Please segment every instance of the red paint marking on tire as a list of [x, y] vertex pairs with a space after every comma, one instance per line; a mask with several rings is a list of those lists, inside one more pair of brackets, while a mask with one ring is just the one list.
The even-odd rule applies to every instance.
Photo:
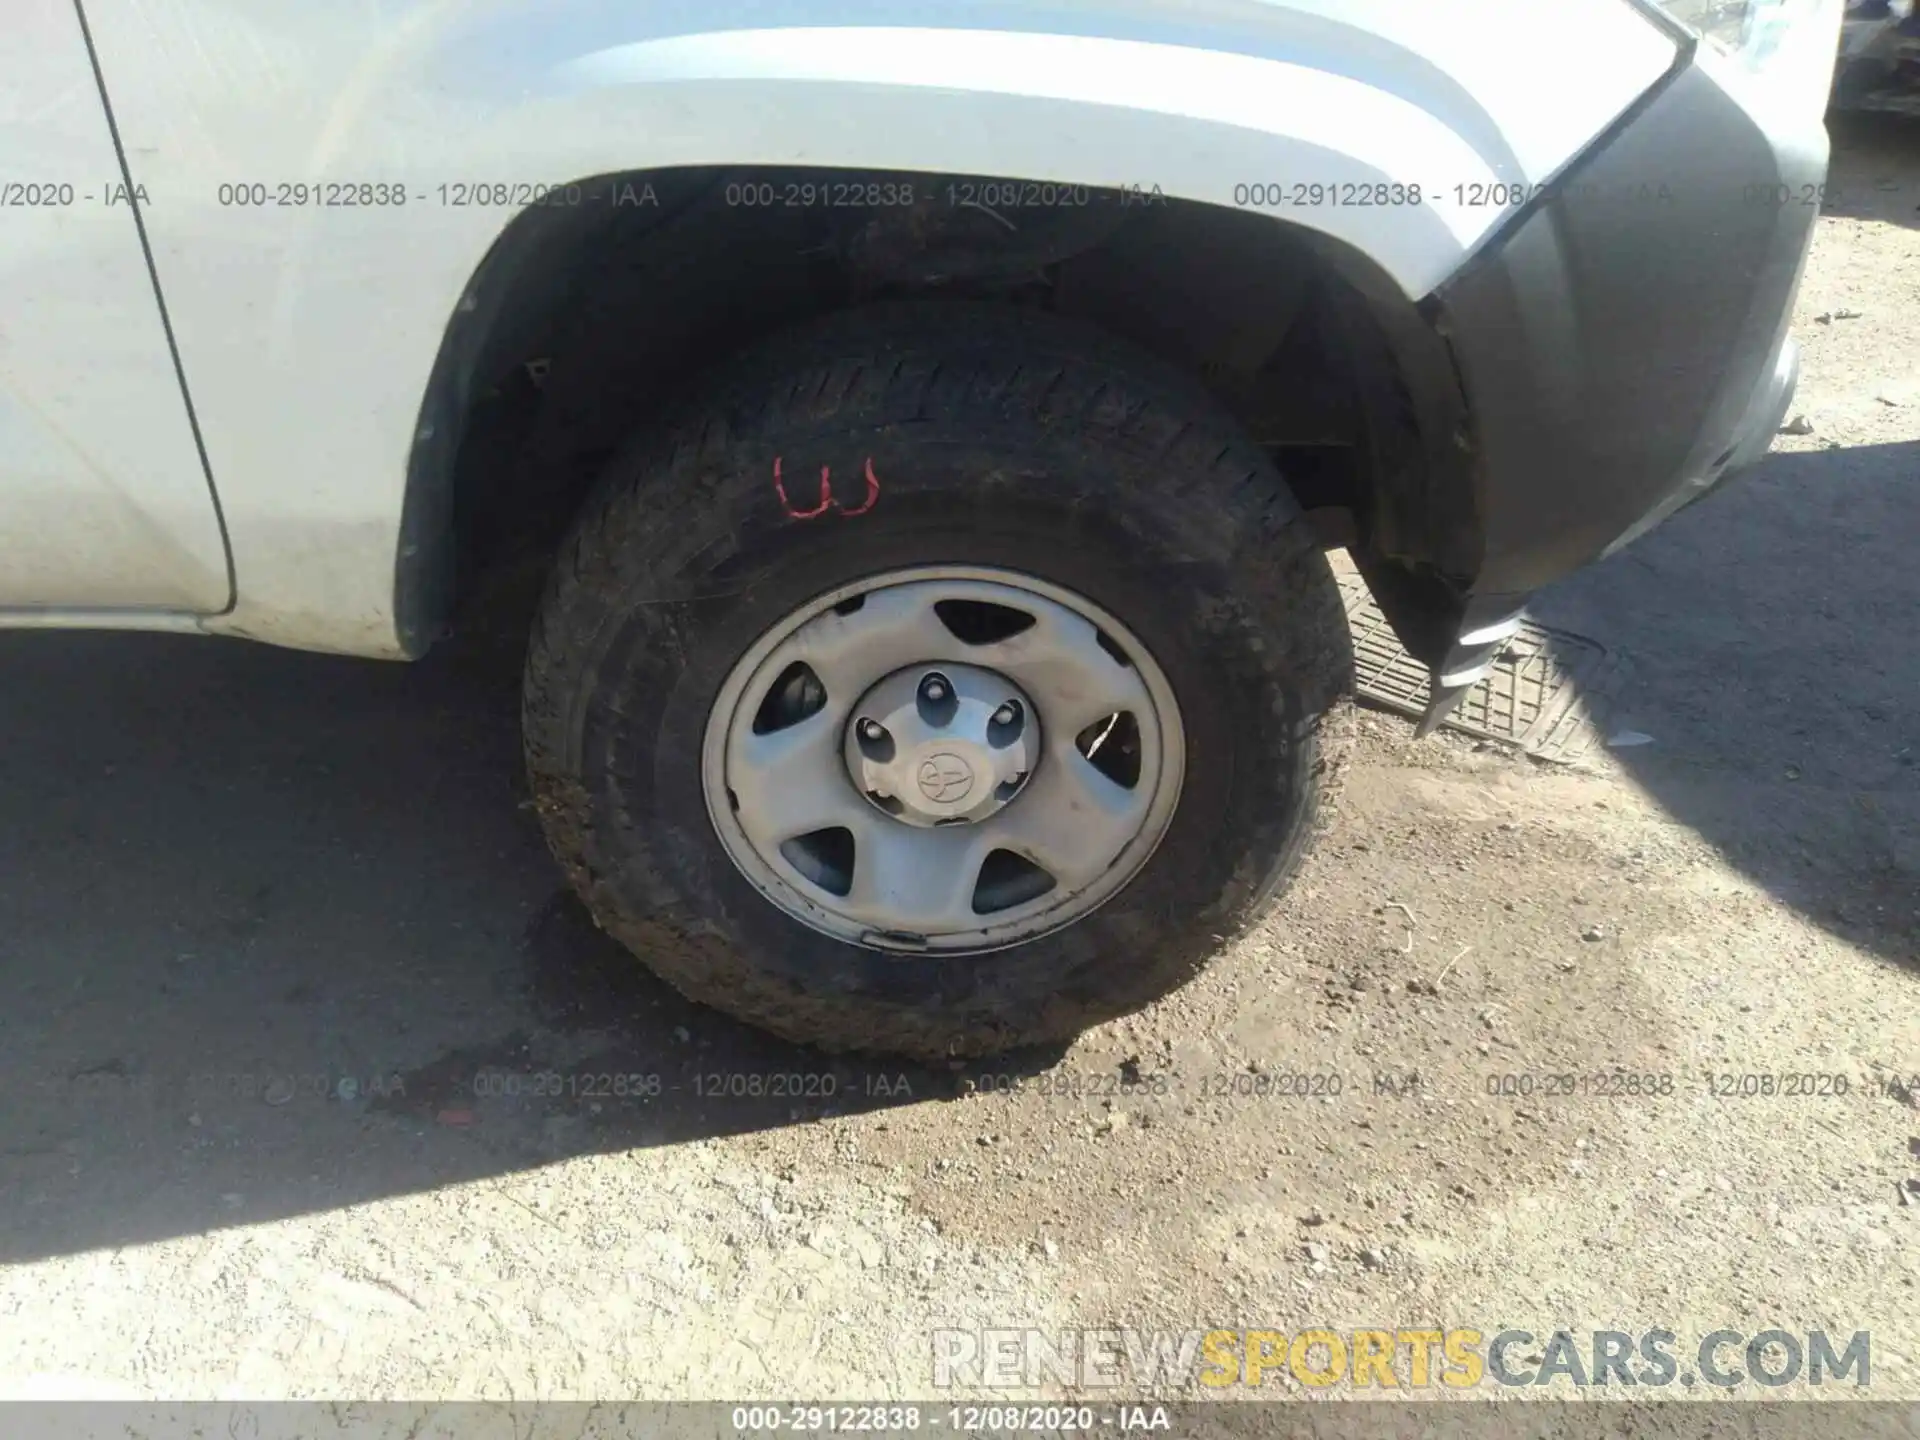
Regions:
[[864, 468], [865, 498], [862, 505], [852, 509], [836, 506], [844, 516], [851, 517], [861, 515], [872, 509], [880, 493], [880, 483], [874, 471], [870, 457], [867, 457]]
[[814, 518], [824, 513], [834, 504], [830, 487], [830, 468], [822, 466], [819, 503], [811, 509], [803, 511], [795, 508], [788, 495], [783, 483], [781, 473], [781, 457], [776, 456], [773, 463], [773, 474], [775, 489], [786, 515], [791, 519], [804, 520]]

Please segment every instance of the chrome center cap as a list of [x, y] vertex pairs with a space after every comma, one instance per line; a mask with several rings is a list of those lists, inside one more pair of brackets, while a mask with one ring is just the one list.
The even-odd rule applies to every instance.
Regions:
[[874, 805], [903, 822], [922, 827], [976, 823], [999, 811], [1024, 789], [1039, 753], [1039, 718], [1030, 700], [1010, 679], [990, 669], [930, 661], [898, 671], [873, 686], [856, 704], [844, 743], [845, 761], [854, 784]]

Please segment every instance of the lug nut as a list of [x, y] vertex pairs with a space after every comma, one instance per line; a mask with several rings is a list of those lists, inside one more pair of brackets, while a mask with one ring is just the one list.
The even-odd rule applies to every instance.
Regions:
[[1012, 725], [1018, 716], [1018, 711], [1014, 704], [1009, 702], [1004, 704], [996, 710], [991, 718], [991, 723], [1002, 726]]
[[938, 679], [930, 678], [924, 683], [923, 692], [928, 701], [939, 702], [946, 698], [947, 690], [946, 685]]
[[863, 719], [859, 724], [859, 733], [861, 737], [869, 741], [877, 741], [883, 737], [885, 733], [883, 728], [878, 722], [871, 719]]

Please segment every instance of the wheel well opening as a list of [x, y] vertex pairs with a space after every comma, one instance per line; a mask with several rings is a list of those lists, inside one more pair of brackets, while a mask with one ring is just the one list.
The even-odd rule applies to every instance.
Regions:
[[736, 171], [702, 167], [596, 177], [565, 189], [572, 202], [524, 211], [497, 240], [450, 327], [423, 412], [423, 431], [439, 437], [415, 453], [396, 604], [416, 647], [482, 598], [502, 592], [529, 597], [578, 505], [618, 445], [670, 405], [693, 376], [765, 334], [828, 312], [886, 298], [944, 296], [1047, 309], [1101, 326], [1198, 378], [1275, 459], [1281, 475], [1328, 542], [1350, 547], [1407, 645], [1418, 655], [1453, 623], [1479, 558], [1468, 428], [1444, 338], [1387, 279], [1347, 247], [1269, 216], [1146, 193], [985, 177], [935, 177], [814, 169]]

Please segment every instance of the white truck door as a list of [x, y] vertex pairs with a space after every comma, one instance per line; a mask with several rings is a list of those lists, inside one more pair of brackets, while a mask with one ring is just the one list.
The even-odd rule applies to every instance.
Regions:
[[228, 561], [217, 506], [201, 456], [80, 14], [74, 0], [6, 0], [5, 41], [0, 44], [0, 625], [27, 618], [7, 611], [221, 611], [231, 603]]

